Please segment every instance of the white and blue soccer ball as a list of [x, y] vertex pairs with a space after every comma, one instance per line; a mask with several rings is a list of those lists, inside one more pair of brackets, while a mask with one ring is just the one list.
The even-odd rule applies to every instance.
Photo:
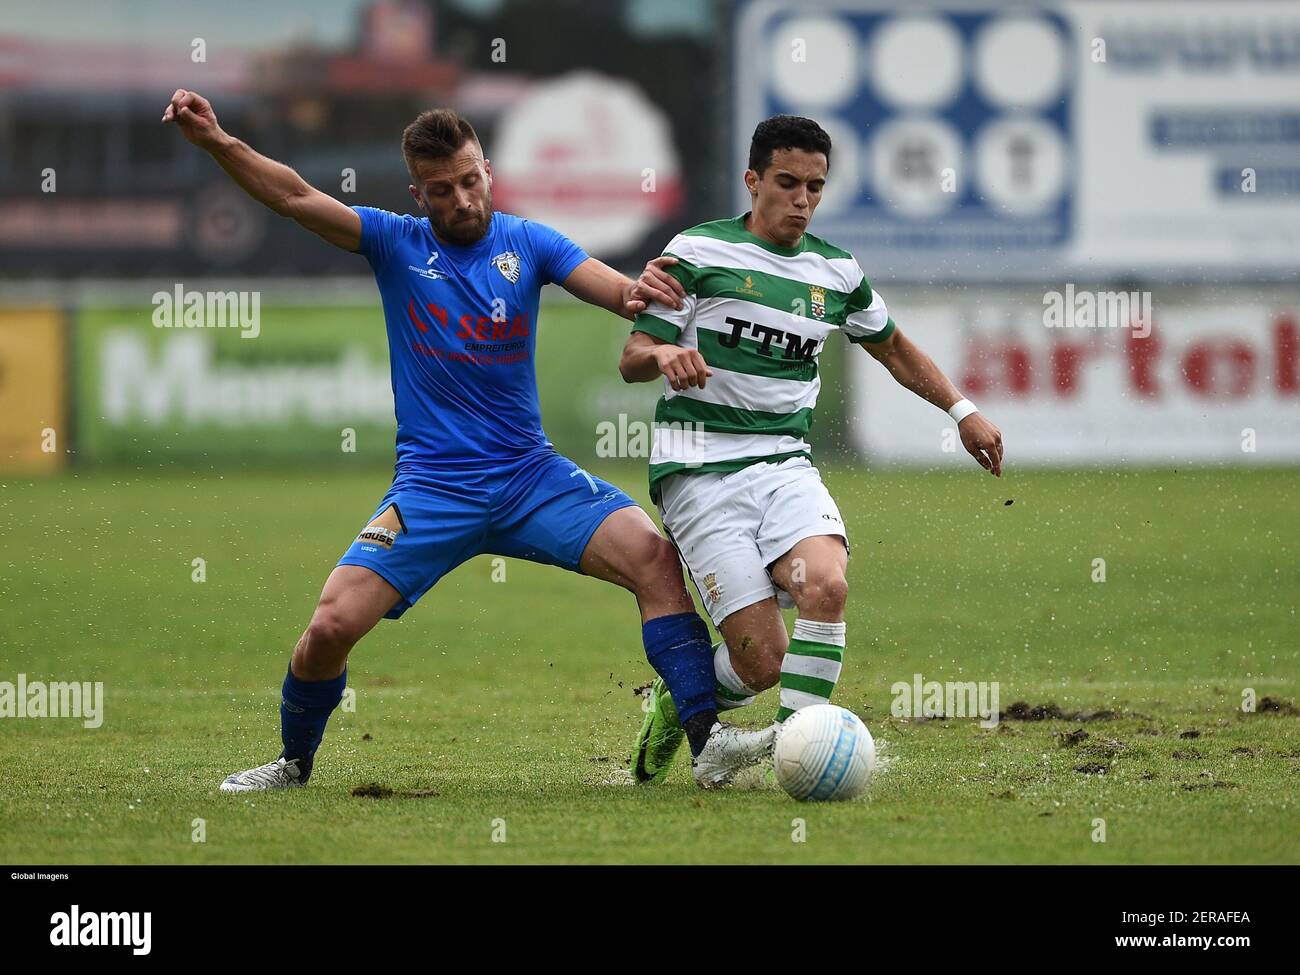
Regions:
[[802, 708], [786, 719], [779, 729], [773, 755], [776, 778], [783, 790], [797, 800], [822, 801], [848, 800], [861, 795], [869, 784], [876, 765], [876, 752], [874, 740], [863, 722], [849, 710], [832, 704], [818, 704]]

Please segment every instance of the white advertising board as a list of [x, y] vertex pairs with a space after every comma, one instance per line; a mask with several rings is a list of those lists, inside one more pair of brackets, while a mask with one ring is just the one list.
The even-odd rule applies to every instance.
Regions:
[[[955, 384], [1004, 432], [1007, 464], [1093, 465], [1127, 463], [1177, 466], [1184, 463], [1293, 464], [1300, 461], [1300, 291], [1212, 291], [1149, 295], [1151, 315], [1136, 314], [1114, 325], [1053, 327], [1043, 321], [1050, 305], [1042, 292], [965, 290], [955, 299], [898, 289], [885, 295], [901, 330], [939, 363]], [[848, 424], [856, 446], [870, 462], [939, 466], [973, 463], [952, 437], [953, 422], [943, 413], [903, 388], [870, 356], [854, 354], [849, 357], [850, 409]], [[1070, 294], [1076, 313], [1065, 322], [1084, 322], [1082, 295]]]
[[735, 33], [733, 150], [737, 213], [750, 202], [740, 182], [754, 125], [778, 112], [810, 116], [820, 122], [834, 140], [830, 178], [813, 232], [853, 251], [872, 277], [917, 281], [945, 280], [1028, 281], [1060, 273], [1097, 278], [1131, 276], [1157, 280], [1279, 278], [1295, 271], [1300, 250], [1300, 3], [1277, 0], [1104, 0], [1008, 3], [973, 0], [919, 3], [896, 0], [753, 0], [738, 7]]

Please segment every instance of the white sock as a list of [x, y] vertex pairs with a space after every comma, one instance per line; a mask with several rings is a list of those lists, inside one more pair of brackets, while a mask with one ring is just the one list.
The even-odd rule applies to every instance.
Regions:
[[715, 701], [719, 711], [735, 709], [752, 703], [757, 692], [745, 684], [737, 674], [731, 661], [729, 650], [725, 642], [716, 645], [714, 649], [715, 689]]

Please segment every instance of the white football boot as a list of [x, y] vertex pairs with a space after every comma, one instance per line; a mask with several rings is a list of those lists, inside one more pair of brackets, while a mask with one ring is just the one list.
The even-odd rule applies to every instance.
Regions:
[[712, 789], [728, 785], [738, 772], [761, 761], [772, 754], [778, 726], [774, 724], [762, 729], [750, 731], [720, 722], [713, 724], [709, 737], [700, 753], [692, 762], [692, 770], [696, 782], [701, 788]]
[[270, 763], [228, 776], [220, 786], [220, 791], [233, 793], [285, 788], [299, 787], [303, 786], [298, 759], [287, 761], [282, 757]]

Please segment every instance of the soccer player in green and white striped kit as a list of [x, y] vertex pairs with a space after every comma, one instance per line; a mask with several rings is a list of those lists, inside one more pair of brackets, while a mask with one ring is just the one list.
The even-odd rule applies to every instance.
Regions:
[[[718, 709], [748, 705], [761, 690], [780, 684], [780, 704], [773, 724], [751, 733], [771, 746], [780, 723], [799, 708], [828, 701], [839, 678], [845, 650], [847, 536], [841, 515], [812, 462], [807, 436], [820, 386], [817, 358], [827, 338], [839, 331], [884, 365], [900, 384], [954, 417], [964, 446], [985, 469], [1000, 477], [1003, 448], [1000, 432], [954, 386], [933, 361], [902, 334], [851, 254], [807, 232], [828, 176], [832, 141], [816, 121], [780, 115], [760, 123], [753, 136], [745, 179], [753, 209], [740, 217], [702, 224], [678, 234], [663, 252], [677, 260], [668, 270], [678, 306], [653, 303], [637, 318], [619, 364], [625, 381], [642, 382], [664, 376], [666, 391], [658, 403], [650, 469], [651, 495], [724, 642], [714, 647]], [[675, 709], [660, 680], [651, 689], [651, 706], [636, 742], [634, 772], [639, 782], [661, 782], [682, 739]], [[777, 599], [797, 605], [798, 619], [788, 635]]]

